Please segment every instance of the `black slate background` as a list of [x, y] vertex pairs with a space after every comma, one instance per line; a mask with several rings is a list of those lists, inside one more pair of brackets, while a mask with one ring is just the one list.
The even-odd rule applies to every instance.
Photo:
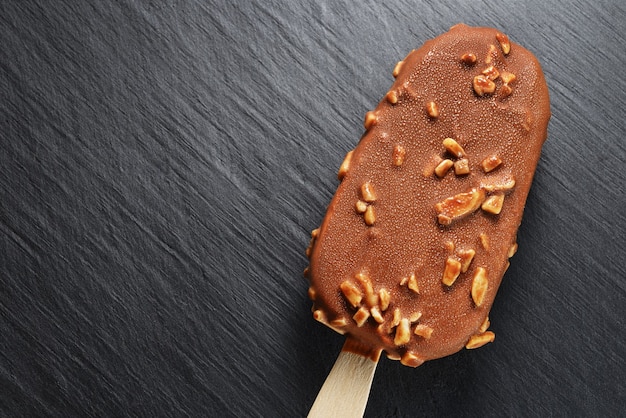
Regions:
[[211, 1], [7, 1], [0, 6], [0, 416], [305, 416], [341, 347], [343, 338], [312, 320], [302, 273], [310, 230], [318, 225], [337, 184], [336, 171], [344, 155], [361, 138], [363, 113], [373, 108], [392, 83], [391, 68], [411, 50], [458, 22], [497, 27], [538, 55], [551, 91], [553, 118], [518, 237], [520, 245], [491, 314], [496, 343], [410, 369], [385, 359], [380, 361], [365, 416], [620, 416], [626, 404], [626, 264], [626, 123], [626, 7], [622, 1], [481, 1], [455, 3], [415, 1], [316, 2], [294, 1], [241, 2]]

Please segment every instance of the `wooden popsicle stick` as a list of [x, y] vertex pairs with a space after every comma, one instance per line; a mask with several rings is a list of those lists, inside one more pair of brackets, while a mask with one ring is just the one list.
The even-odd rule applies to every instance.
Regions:
[[323, 385], [309, 413], [308, 418], [336, 417], [349, 418], [362, 418], [365, 410], [371, 386], [380, 355], [382, 350], [373, 350], [353, 339], [348, 337], [335, 363]]

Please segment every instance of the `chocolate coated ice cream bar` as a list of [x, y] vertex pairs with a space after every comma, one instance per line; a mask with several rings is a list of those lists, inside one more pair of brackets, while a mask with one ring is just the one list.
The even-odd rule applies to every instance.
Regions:
[[548, 89], [538, 61], [532, 54], [495, 29], [459, 25], [411, 52], [392, 69], [395, 81], [381, 102], [365, 116], [365, 133], [354, 150], [349, 152], [339, 170], [340, 184], [320, 228], [313, 231], [309, 249], [310, 265], [305, 274], [310, 278], [309, 296], [312, 300], [314, 318], [374, 351], [383, 349], [389, 357], [411, 366], [493, 341], [488, 316], [501, 280], [517, 247], [516, 234], [547, 130], [550, 113]]

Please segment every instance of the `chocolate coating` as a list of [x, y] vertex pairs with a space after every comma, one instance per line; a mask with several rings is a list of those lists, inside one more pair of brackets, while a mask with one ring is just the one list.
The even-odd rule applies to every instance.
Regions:
[[412, 366], [493, 340], [493, 333], [485, 333], [489, 312], [516, 241], [516, 234], [547, 130], [550, 113], [548, 89], [537, 59], [528, 51], [495, 29], [470, 27], [460, 24], [408, 54], [394, 69], [395, 82], [375, 110], [366, 114], [366, 133], [341, 167], [341, 182], [319, 230], [315, 232], [310, 246], [309, 290], [315, 318], [373, 349], [383, 349], [389, 357]]

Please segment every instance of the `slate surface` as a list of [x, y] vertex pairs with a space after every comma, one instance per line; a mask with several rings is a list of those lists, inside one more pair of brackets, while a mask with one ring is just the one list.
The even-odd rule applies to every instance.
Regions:
[[310, 230], [318, 226], [336, 186], [336, 169], [363, 132], [362, 118], [391, 86], [393, 65], [411, 50], [458, 22], [497, 27], [538, 55], [551, 90], [553, 118], [518, 238], [520, 245], [491, 314], [496, 343], [410, 369], [384, 358], [379, 365], [365, 416], [619, 416], [626, 403], [626, 296], [626, 151], [625, 130], [626, 7], [622, 1], [475, 1], [464, 4], [417, 1], [314, 2], [298, 1], [239, 2], [213, 1], [115, 2], [9, 1], [0, 4], [0, 416], [305, 416], [339, 351], [344, 339], [312, 320], [302, 273]]

